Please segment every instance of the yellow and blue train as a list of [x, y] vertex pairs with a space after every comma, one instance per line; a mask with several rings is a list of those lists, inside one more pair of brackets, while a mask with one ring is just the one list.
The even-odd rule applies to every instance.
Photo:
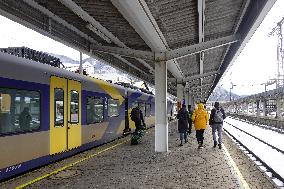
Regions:
[[[153, 95], [127, 88], [97, 79], [67, 71], [59, 68], [54, 67], [0, 52], [0, 181], [9, 178], [40, 166], [45, 165], [58, 160], [118, 138], [130, 129], [133, 131], [135, 127], [129, 116], [133, 106], [138, 103], [142, 107], [145, 118], [146, 126], [154, 125], [155, 119], [155, 100]], [[168, 103], [168, 112], [172, 112], [173, 103]]]

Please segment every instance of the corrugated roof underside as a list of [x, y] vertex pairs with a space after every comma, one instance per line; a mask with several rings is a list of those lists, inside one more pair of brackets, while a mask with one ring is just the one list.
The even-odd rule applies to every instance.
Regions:
[[187, 56], [179, 59], [177, 61], [185, 77], [188, 77], [194, 75], [199, 74], [199, 63], [198, 54], [194, 54], [194, 55]]
[[150, 49], [146, 44], [144, 41], [136, 32], [128, 22], [113, 5], [110, 0], [98, 0], [94, 1], [78, 0], [74, 0], [78, 5], [90, 15], [92, 16], [121, 41], [127, 46], [134, 49], [143, 50], [150, 50]]
[[204, 69], [204, 73], [205, 73], [218, 70], [222, 62], [223, 57], [226, 49], [228, 47], [227, 45], [225, 46], [220, 47], [205, 51], [204, 58], [204, 63], [203, 61]]
[[205, 41], [211, 40], [228, 35], [232, 35], [233, 33], [241, 13], [244, 0], [206, 0], [205, 3]]
[[197, 23], [198, 23], [197, 0], [161, 0], [157, 1], [149, 0], [145, 0], [152, 14], [155, 19], [167, 42], [170, 48], [173, 49], [197, 43], [198, 41], [198, 27]]
[[86, 26], [88, 23], [83, 20], [78, 16], [71, 11], [71, 10], [67, 8], [62, 4], [58, 1], [50, 0], [49, 1], [45, 0], [35, 0], [37, 3], [50, 11], [54, 14], [66, 21], [68, 23], [72, 25], [79, 30], [91, 37], [98, 42], [102, 44], [106, 44], [107, 43], [93, 32], [86, 28]]

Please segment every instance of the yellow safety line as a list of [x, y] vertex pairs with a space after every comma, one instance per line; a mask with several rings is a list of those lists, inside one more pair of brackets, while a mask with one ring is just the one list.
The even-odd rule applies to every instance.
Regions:
[[224, 148], [225, 153], [229, 160], [229, 164], [230, 163], [237, 174], [242, 184], [244, 189], [250, 189], [249, 185], [248, 184], [243, 177], [240, 171], [232, 158], [229, 153], [226, 147], [223, 145], [223, 150]]
[[112, 149], [129, 141], [131, 139], [128, 139], [124, 141], [102, 150], [94, 154], [90, 155], [75, 162], [69, 164], [56, 170], [45, 175], [39, 177], [26, 183], [16, 187], [15, 189], [20, 189], [32, 184], [41, 180], [45, 178], [49, 177], [54, 174], [58, 173], [62, 171], [79, 163], [89, 159], [98, 155]]

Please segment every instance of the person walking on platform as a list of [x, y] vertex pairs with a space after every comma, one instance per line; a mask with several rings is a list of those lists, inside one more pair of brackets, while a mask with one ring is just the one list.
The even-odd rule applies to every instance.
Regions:
[[136, 129], [135, 130], [136, 133], [144, 127], [146, 126], [144, 121], [144, 117], [142, 111], [140, 109], [139, 105], [138, 105], [132, 109], [130, 116], [131, 116], [131, 120], [134, 121]]
[[184, 138], [184, 142], [187, 143], [187, 135], [189, 120], [190, 120], [188, 111], [186, 110], [186, 106], [184, 105], [182, 105], [182, 107], [179, 111], [177, 115], [178, 123], [178, 130], [180, 134], [180, 140], [181, 142], [179, 146], [183, 146], [183, 140]]
[[137, 145], [140, 141], [141, 143], [142, 138], [145, 133], [146, 125], [144, 121], [144, 117], [142, 111], [141, 112], [140, 108], [138, 104], [137, 106], [133, 108], [130, 115], [131, 119], [135, 124], [136, 129], [135, 130], [131, 138], [131, 144], [133, 145]]
[[203, 148], [204, 132], [205, 131], [208, 120], [208, 116], [207, 112], [204, 108], [204, 105], [201, 103], [199, 103], [197, 109], [196, 108], [192, 116], [192, 121], [193, 121], [196, 132], [196, 136], [198, 144], [199, 144], [198, 146], [199, 150], [201, 148]]
[[188, 105], [189, 120], [188, 134], [189, 136], [191, 134], [192, 130], [192, 118], [193, 112], [191, 108], [191, 105]]
[[216, 134], [216, 129], [218, 132], [218, 145], [219, 149], [221, 149], [222, 141], [222, 133], [223, 121], [226, 117], [224, 110], [220, 106], [219, 102], [215, 102], [214, 107], [211, 111], [209, 122], [209, 124], [212, 128], [212, 132], [214, 144], [214, 149], [217, 145]]

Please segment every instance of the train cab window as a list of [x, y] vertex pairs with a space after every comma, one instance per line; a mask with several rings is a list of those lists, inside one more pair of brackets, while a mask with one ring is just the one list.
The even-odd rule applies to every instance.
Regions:
[[55, 122], [54, 126], [64, 126], [64, 90], [61, 88], [55, 88], [54, 91], [54, 111], [55, 117], [54, 115]]
[[27, 132], [31, 131], [36, 130], [40, 127], [40, 93], [37, 91], [32, 91], [13, 89], [0, 88], [0, 134], [4, 134], [22, 132]]
[[108, 99], [108, 116], [111, 117], [119, 116], [119, 101], [115, 99]]
[[151, 104], [146, 104], [146, 117], [149, 117], [151, 114]]
[[76, 91], [72, 90], [71, 92], [70, 109], [70, 122], [73, 123], [78, 123], [79, 121], [79, 93]]
[[99, 122], [103, 122], [104, 118], [104, 102], [103, 98], [99, 97], [88, 96], [87, 99], [87, 124], [97, 123]]

